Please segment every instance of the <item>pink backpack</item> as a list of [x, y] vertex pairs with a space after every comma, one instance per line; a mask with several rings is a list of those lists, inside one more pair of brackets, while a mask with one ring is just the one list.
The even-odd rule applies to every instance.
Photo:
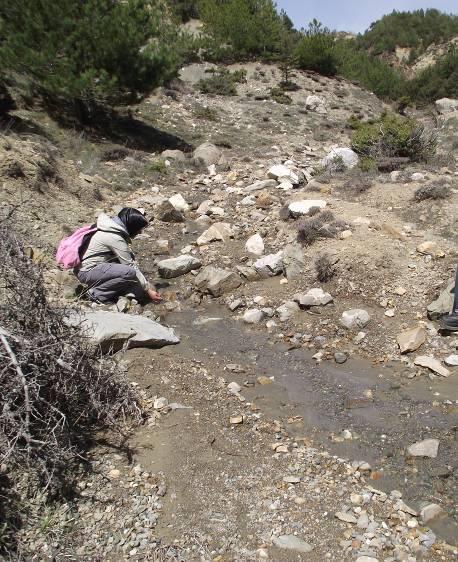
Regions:
[[58, 246], [56, 254], [56, 261], [63, 269], [71, 269], [80, 266], [82, 261], [83, 255], [87, 248], [91, 238], [97, 230], [97, 225], [86, 225], [76, 230], [69, 236], [61, 240]]

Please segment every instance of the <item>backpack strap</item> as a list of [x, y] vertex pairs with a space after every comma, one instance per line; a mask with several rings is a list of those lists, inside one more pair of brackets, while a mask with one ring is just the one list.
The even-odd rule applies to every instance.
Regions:
[[[91, 237], [89, 237], [85, 246], [82, 253], [85, 253], [92, 237], [96, 232], [101, 232], [118, 235], [122, 237], [127, 243], [132, 242], [128, 234], [120, 231], [119, 232], [115, 232], [98, 228], [97, 227], [97, 231], [92, 233]], [[89, 256], [85, 256], [81, 258], [81, 263], [88, 258], [100, 257], [109, 255], [113, 255], [111, 251], [105, 252], [100, 252], [92, 254]]]

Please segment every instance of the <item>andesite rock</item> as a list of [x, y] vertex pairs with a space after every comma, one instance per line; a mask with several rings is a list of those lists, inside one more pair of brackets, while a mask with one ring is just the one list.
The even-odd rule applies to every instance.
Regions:
[[304, 249], [302, 245], [298, 243], [288, 244], [284, 249], [283, 254], [283, 268], [287, 279], [293, 279], [297, 278], [302, 275], [305, 265]]
[[283, 535], [278, 537], [274, 537], [272, 540], [273, 544], [279, 548], [296, 551], [303, 553], [309, 553], [314, 549], [311, 545], [299, 538], [294, 535]]
[[437, 457], [439, 445], [440, 443], [438, 439], [431, 438], [420, 441], [413, 444], [408, 447], [407, 452], [410, 456], [419, 457], [424, 457], [435, 458]]
[[266, 278], [278, 275], [282, 273], [283, 269], [283, 252], [279, 251], [278, 253], [274, 254], [270, 254], [259, 259], [253, 264], [254, 269], [256, 270], [261, 277]]
[[298, 302], [301, 307], [324, 306], [328, 304], [333, 301], [333, 297], [328, 293], [327, 293], [321, 288], [314, 288], [303, 294], [296, 294], [294, 298], [295, 301]]
[[302, 200], [292, 202], [288, 205], [288, 209], [292, 217], [295, 218], [308, 215], [313, 208], [324, 209], [327, 205], [326, 201], [322, 200]]
[[159, 274], [162, 278], [167, 279], [178, 277], [184, 275], [192, 270], [199, 269], [202, 265], [201, 261], [193, 256], [189, 255], [182, 255], [180, 256], [160, 261], [157, 265]]
[[264, 243], [262, 238], [260, 234], [256, 233], [248, 239], [245, 245], [245, 248], [248, 253], [253, 254], [257, 256], [261, 256], [264, 252]]
[[331, 150], [325, 158], [321, 160], [320, 164], [324, 167], [332, 170], [339, 168], [340, 165], [347, 169], [351, 169], [357, 166], [359, 161], [358, 155], [351, 149], [347, 147], [339, 147]]
[[256, 309], [250, 309], [246, 310], [243, 316], [243, 321], [248, 324], [256, 324], [260, 322], [261, 322], [264, 317], [264, 313], [262, 310]]
[[368, 324], [370, 320], [370, 316], [366, 310], [362, 309], [354, 309], [346, 311], [342, 314], [341, 321], [342, 325], [348, 329], [359, 329], [363, 328]]
[[280, 181], [286, 179], [294, 185], [299, 184], [299, 177], [294, 171], [290, 170], [287, 166], [280, 164], [271, 167], [268, 171], [268, 177]]
[[125, 345], [128, 349], [138, 347], [158, 348], [173, 344], [177, 344], [180, 340], [173, 330], [143, 316], [126, 314], [112, 311], [96, 310], [72, 314], [68, 321], [72, 325], [80, 324], [92, 343], [96, 344], [101, 346], [102, 351], [117, 351]]
[[185, 212], [189, 210], [189, 204], [188, 204], [180, 193], [177, 193], [169, 198], [168, 200], [173, 206], [176, 210], [181, 212]]
[[426, 524], [444, 514], [442, 507], [437, 504], [429, 504], [421, 509], [420, 514], [421, 519], [424, 524]]
[[228, 241], [233, 235], [231, 227], [229, 223], [214, 223], [197, 239], [197, 243], [199, 246], [207, 244], [213, 241]]
[[195, 278], [194, 282], [197, 289], [208, 292], [214, 297], [218, 297], [225, 293], [233, 290], [239, 287], [243, 283], [239, 275], [233, 272], [211, 266], [206, 266]]
[[397, 335], [397, 340], [401, 353], [405, 353], [417, 350], [425, 342], [427, 337], [425, 328], [422, 326], [417, 326], [401, 333]]

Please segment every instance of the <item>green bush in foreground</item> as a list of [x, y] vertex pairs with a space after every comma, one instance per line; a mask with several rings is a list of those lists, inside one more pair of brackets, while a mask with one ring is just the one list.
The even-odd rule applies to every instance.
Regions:
[[435, 131], [426, 128], [413, 119], [408, 119], [392, 113], [385, 113], [377, 120], [365, 123], [360, 123], [352, 135], [352, 148], [360, 155], [366, 158], [376, 159], [382, 157], [407, 157], [414, 161], [426, 161], [434, 155], [437, 147], [437, 140]]

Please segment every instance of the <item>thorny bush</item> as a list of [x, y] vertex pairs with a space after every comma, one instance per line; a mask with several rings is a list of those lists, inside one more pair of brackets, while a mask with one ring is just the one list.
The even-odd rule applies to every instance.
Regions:
[[[78, 458], [90, 441], [91, 432], [106, 427], [119, 427], [120, 416], [132, 416], [137, 419], [141, 414], [139, 398], [132, 386], [119, 374], [113, 363], [102, 359], [98, 351], [90, 347], [79, 327], [70, 327], [65, 321], [67, 311], [48, 302], [41, 269], [28, 258], [21, 243], [8, 225], [1, 223], [0, 229], [0, 483], [9, 479], [11, 489], [26, 474], [30, 475], [29, 482], [34, 482], [35, 490], [57, 489], [65, 484], [74, 459]], [[9, 492], [0, 486], [1, 503]]]

